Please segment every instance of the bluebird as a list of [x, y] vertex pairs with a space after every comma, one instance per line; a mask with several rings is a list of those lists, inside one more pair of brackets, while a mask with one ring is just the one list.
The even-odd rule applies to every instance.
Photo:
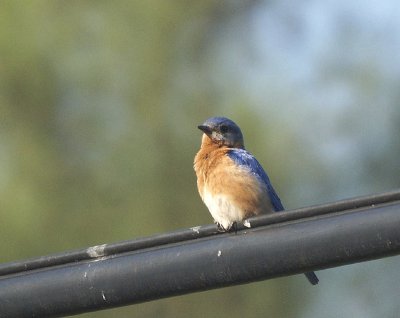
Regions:
[[[242, 132], [238, 126], [230, 119], [223, 117], [211, 117], [197, 127], [203, 132], [201, 146], [194, 160], [194, 167], [197, 177], [197, 185], [200, 196], [210, 212], [219, 229], [227, 232], [239, 222], [243, 222], [245, 226], [249, 225], [246, 220], [250, 217], [265, 213], [270, 213], [285, 210], [267, 175], [260, 164], [251, 153], [245, 150]], [[314, 272], [304, 273], [311, 284], [315, 285], [319, 281]]]

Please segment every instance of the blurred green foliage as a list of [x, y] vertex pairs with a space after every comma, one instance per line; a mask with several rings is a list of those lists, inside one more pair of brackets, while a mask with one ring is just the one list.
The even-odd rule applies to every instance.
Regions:
[[[143, 236], [211, 222], [210, 216], [197, 195], [192, 162], [201, 138], [195, 126], [209, 116], [218, 113], [218, 97], [207, 91], [208, 83], [202, 84], [201, 53], [219, 19], [212, 15], [221, 8], [215, 1], [192, 2], [176, 1], [123, 1], [116, 3], [105, 1], [8, 1], [0, 3], [0, 68], [1, 102], [0, 150], [1, 232], [0, 249], [3, 262]], [[258, 311], [251, 310], [253, 294], [268, 296], [268, 312], [274, 312], [280, 305], [274, 303], [273, 284], [239, 287], [175, 298], [108, 311], [83, 315], [89, 317], [131, 317], [133, 313], [141, 317], [174, 317], [190, 313], [241, 316], [247, 311], [259, 315]], [[194, 65], [189, 71], [198, 73], [199, 80], [189, 86], [180, 84], [179, 74], [186, 64]]]

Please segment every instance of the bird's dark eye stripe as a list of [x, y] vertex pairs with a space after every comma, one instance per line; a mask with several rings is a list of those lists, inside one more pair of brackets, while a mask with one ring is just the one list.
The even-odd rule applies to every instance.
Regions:
[[228, 126], [224, 125], [221, 125], [220, 130], [222, 133], [226, 133], [229, 129]]

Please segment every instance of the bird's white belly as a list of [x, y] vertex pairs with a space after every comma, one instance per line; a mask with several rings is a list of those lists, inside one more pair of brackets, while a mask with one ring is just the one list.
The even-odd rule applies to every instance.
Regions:
[[242, 221], [245, 214], [243, 210], [233, 203], [231, 199], [226, 195], [221, 194], [213, 195], [205, 188], [203, 192], [203, 200], [210, 212], [215, 221], [221, 225], [226, 230], [230, 229], [233, 223], [236, 222]]

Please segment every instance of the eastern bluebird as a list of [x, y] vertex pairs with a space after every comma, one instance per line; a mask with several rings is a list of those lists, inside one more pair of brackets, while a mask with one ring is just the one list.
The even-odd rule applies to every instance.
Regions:
[[[242, 132], [238, 126], [230, 119], [222, 117], [213, 117], [208, 119], [198, 128], [204, 132], [200, 149], [194, 158], [194, 167], [197, 177], [197, 185], [200, 196], [220, 229], [227, 232], [240, 221], [247, 225], [246, 219], [251, 216], [285, 210], [269, 179], [262, 167], [252, 154], [245, 150]], [[319, 281], [314, 272], [304, 273], [312, 285], [316, 285]]]

